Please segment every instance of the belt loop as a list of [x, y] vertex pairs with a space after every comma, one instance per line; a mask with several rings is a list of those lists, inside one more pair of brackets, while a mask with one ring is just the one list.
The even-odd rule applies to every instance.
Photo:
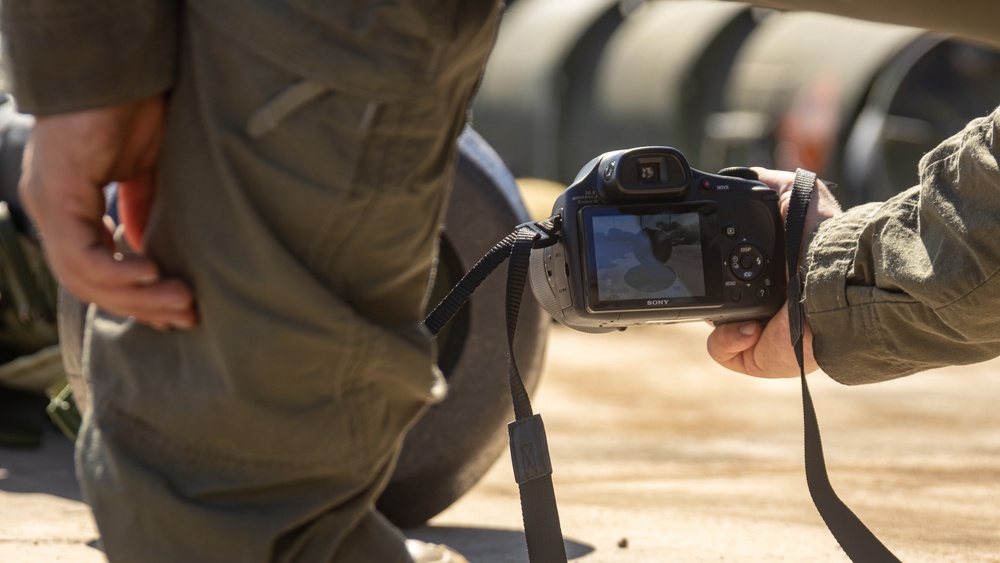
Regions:
[[370, 101], [367, 105], [358, 126], [358, 131], [363, 135], [367, 135], [377, 115], [380, 104], [374, 101]]
[[305, 104], [332, 89], [317, 81], [306, 79], [289, 87], [255, 111], [248, 121], [246, 130], [249, 135], [254, 138], [262, 137], [277, 127], [283, 119]]

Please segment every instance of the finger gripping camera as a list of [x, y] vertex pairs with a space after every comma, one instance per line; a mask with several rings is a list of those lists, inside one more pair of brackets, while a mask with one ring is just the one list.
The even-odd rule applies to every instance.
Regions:
[[750, 169], [727, 169], [715, 175], [692, 169], [680, 151], [667, 147], [642, 147], [606, 153], [589, 162], [554, 203], [553, 214], [561, 219], [562, 233], [556, 244], [531, 250], [530, 286], [541, 304], [553, 317], [573, 329], [590, 332], [603, 332], [637, 325], [705, 320], [719, 322], [771, 318], [784, 303], [786, 285], [783, 230], [777, 193], [757, 180]]

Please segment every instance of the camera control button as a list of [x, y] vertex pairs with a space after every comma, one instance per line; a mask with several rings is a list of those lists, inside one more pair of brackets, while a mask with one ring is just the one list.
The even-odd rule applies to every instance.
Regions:
[[739, 279], [745, 281], [749, 281], [755, 279], [764, 271], [766, 261], [762, 252], [755, 246], [749, 243], [745, 243], [737, 246], [730, 255], [729, 264], [731, 272]]
[[739, 229], [735, 224], [729, 223], [723, 226], [723, 235], [728, 238], [736, 238], [739, 234]]
[[739, 288], [735, 288], [730, 291], [729, 296], [730, 300], [734, 302], [739, 302], [743, 297], [743, 291]]
[[756, 297], [760, 300], [766, 300], [769, 296], [769, 292], [768, 288], [764, 287], [759, 287], [755, 293]]
[[710, 191], [714, 189], [715, 185], [713, 180], [709, 178], [703, 178], [699, 181], [699, 185], [701, 189], [706, 191]]

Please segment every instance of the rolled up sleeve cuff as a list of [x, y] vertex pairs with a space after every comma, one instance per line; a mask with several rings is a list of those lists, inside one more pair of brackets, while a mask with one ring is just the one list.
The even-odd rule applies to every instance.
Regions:
[[989, 116], [975, 120], [927, 154], [920, 163], [920, 184], [884, 202], [860, 206], [821, 224], [806, 256], [805, 311], [814, 337], [812, 350], [821, 368], [838, 382], [852, 384], [881, 381], [947, 365], [964, 365], [1000, 356], [1000, 339], [997, 335], [995, 317], [983, 313], [995, 310], [1000, 292], [1000, 251], [997, 244], [996, 204], [1000, 189], [1000, 109]]
[[[813, 334], [813, 351], [819, 365], [831, 377], [843, 384], [860, 384], [885, 379], [885, 377], [870, 377], [871, 370], [858, 368], [858, 358], [885, 357], [884, 351], [877, 350], [878, 344], [864, 337], [871, 319], [866, 318], [866, 307], [849, 307], [846, 290], [862, 235], [872, 216], [882, 204], [875, 203], [856, 207], [835, 218], [821, 224], [809, 245], [806, 261], [804, 304], [808, 323]], [[853, 338], [845, 338], [844, 334], [853, 334]]]
[[4, 88], [13, 94], [21, 111], [38, 115], [61, 113], [114, 105], [147, 97], [170, 88], [174, 79], [179, 9], [175, 0], [108, 0], [98, 1], [4, 0], [0, 7], [3, 43]]

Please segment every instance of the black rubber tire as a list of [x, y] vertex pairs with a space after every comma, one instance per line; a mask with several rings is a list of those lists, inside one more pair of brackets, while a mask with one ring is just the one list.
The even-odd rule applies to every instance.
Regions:
[[[513, 420], [512, 404], [507, 377], [505, 309], [506, 265], [501, 266], [479, 287], [466, 307], [439, 336], [440, 356], [439, 363], [450, 385], [447, 400], [430, 408], [408, 435], [390, 483], [378, 501], [377, 508], [396, 525], [405, 528], [419, 526], [455, 502], [480, 479], [506, 448], [506, 422]], [[491, 248], [519, 224], [529, 220], [514, 179], [495, 152], [479, 135], [468, 128], [459, 140], [458, 165], [442, 242], [442, 265], [446, 272], [439, 276], [434, 293], [441, 295]], [[515, 350], [519, 370], [529, 393], [536, 387], [542, 366], [547, 332], [551, 320], [526, 289], [519, 316]]]

